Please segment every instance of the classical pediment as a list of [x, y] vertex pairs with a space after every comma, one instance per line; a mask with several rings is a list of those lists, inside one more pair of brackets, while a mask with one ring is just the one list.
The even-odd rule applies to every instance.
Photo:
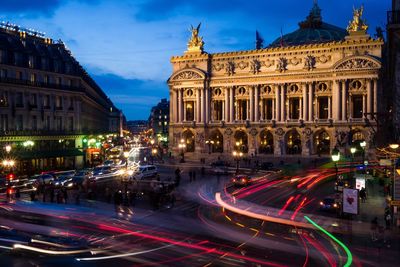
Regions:
[[366, 69], [379, 69], [381, 66], [380, 62], [375, 59], [368, 57], [353, 57], [351, 58], [345, 59], [337, 63], [335, 67], [333, 68], [336, 70], [347, 70]]
[[205, 79], [205, 74], [198, 70], [182, 70], [184, 71], [180, 71], [172, 76], [170, 80], [172, 81], [191, 80]]

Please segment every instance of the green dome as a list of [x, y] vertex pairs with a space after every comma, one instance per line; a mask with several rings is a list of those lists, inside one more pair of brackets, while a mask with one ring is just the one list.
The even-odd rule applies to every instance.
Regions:
[[300, 28], [293, 32], [282, 36], [276, 39], [269, 47], [292, 46], [311, 44], [322, 43], [337, 41], [343, 40], [347, 33], [345, 29], [326, 23], [322, 22], [321, 11], [319, 7], [316, 2], [310, 12], [305, 21], [299, 23]]

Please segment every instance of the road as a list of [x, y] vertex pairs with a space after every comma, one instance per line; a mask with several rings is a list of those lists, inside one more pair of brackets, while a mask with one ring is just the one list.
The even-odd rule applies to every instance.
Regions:
[[[150, 206], [146, 206], [146, 199], [139, 200], [135, 207], [122, 206], [116, 209], [113, 205], [101, 202], [83, 202], [81, 206], [71, 205], [63, 205], [25, 201], [0, 204], [0, 261], [6, 266], [97, 266], [133, 265], [138, 266], [329, 266], [342, 266], [348, 262], [348, 256], [342, 246], [313, 227], [304, 229], [296, 226], [274, 223], [237, 214], [223, 208], [216, 203], [215, 192], [224, 192], [233, 196], [238, 200], [255, 205], [275, 209], [278, 215], [289, 213], [296, 218], [304, 213], [320, 216], [327, 222], [336, 221], [335, 214], [319, 213], [319, 200], [325, 196], [333, 193], [332, 170], [314, 170], [295, 177], [286, 177], [277, 180], [267, 176], [259, 176], [251, 186], [243, 188], [236, 188], [231, 185], [229, 177], [197, 174], [196, 181], [188, 182], [188, 171], [194, 168], [199, 172], [199, 167], [181, 165], [182, 173], [182, 185], [177, 189], [179, 197], [174, 207], [169, 209], [152, 210]], [[159, 167], [162, 180], [168, 179], [176, 167], [165, 165]], [[372, 266], [369, 258], [363, 259], [354, 255], [353, 262], [364, 266]], [[341, 232], [338, 236], [347, 240], [349, 236]], [[352, 248], [360, 249], [357, 243]]]

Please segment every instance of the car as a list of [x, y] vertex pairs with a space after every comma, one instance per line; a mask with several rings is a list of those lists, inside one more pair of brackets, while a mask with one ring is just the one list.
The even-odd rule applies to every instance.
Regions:
[[68, 175], [62, 175], [58, 177], [57, 178], [54, 182], [55, 187], [62, 187], [67, 186], [65, 185], [73, 179], [74, 178]]
[[322, 200], [321, 200], [319, 204], [320, 204], [320, 210], [323, 211], [336, 211], [338, 210], [340, 206], [339, 204], [334, 197], [327, 197]]
[[54, 182], [54, 178], [55, 179], [53, 175], [49, 174], [43, 174], [38, 176], [37, 176], [36, 180], [36, 184], [43, 185], [48, 185]]
[[236, 176], [232, 178], [232, 183], [236, 186], [246, 186], [252, 182], [252, 180], [250, 176], [246, 175], [236, 175]]
[[104, 166], [98, 166], [93, 169], [93, 176], [104, 175], [104, 174], [108, 174], [112, 172], [112, 167], [110, 166], [106, 166], [102, 165]]
[[158, 175], [158, 171], [156, 166], [152, 165], [142, 165], [144, 166], [139, 166], [135, 173], [133, 174], [133, 178], [137, 180], [141, 180], [143, 179], [150, 178], [154, 177]]
[[213, 167], [228, 167], [230, 166], [229, 162], [223, 161], [222, 160], [218, 160], [216, 161], [211, 163], [210, 166]]

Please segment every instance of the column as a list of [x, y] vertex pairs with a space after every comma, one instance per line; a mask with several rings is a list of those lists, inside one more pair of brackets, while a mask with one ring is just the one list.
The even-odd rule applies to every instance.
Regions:
[[229, 110], [230, 106], [229, 101], [229, 87], [226, 87], [225, 90], [225, 107], [224, 120], [225, 122], [229, 122]]
[[276, 114], [275, 105], [276, 99], [272, 99], [271, 103], [272, 101], [272, 120], [276, 120]]
[[300, 114], [299, 118], [302, 119], [303, 119], [303, 98], [300, 98], [299, 101], [299, 111], [300, 109], [299, 116]]
[[261, 110], [260, 114], [261, 112], [260, 116], [260, 120], [265, 120], [265, 116], [264, 115], [265, 112], [264, 107], [265, 109], [264, 104], [264, 100], [265, 99], [261, 98], [261, 107], [260, 112]]
[[278, 85], [274, 85], [275, 91], [275, 98], [276, 106], [275, 104], [276, 112], [276, 121], [280, 121], [280, 87]]
[[206, 88], [205, 91], [205, 97], [206, 105], [205, 110], [206, 108], [205, 113], [206, 111], [205, 118], [205, 123], [207, 123], [208, 124], [210, 120], [210, 103], [209, 92], [209, 88]]
[[249, 120], [250, 122], [250, 113], [252, 113], [249, 108], [250, 107], [250, 103], [249, 102], [251, 101], [247, 100], [246, 101], [247, 104], [246, 105], [247, 109], [246, 114], [246, 120]]
[[201, 92], [201, 88], [198, 88], [196, 93], [197, 93], [196, 98], [196, 123], [200, 123], [201, 121], [201, 100], [200, 96]]
[[259, 86], [257, 86], [259, 85], [255, 86], [254, 91], [255, 89], [254, 94], [255, 101], [254, 117], [254, 121], [257, 122], [259, 121], [259, 103], [260, 105], [259, 100]]
[[183, 120], [183, 89], [178, 89], [178, 122], [182, 122]]
[[233, 122], [235, 119], [235, 113], [234, 96], [234, 89], [232, 86], [229, 91], [230, 93], [230, 98], [229, 102], [230, 106], [229, 111], [230, 109], [230, 122]]
[[346, 85], [346, 81], [341, 81], [341, 90], [342, 102], [341, 100], [342, 106], [342, 114], [341, 119], [342, 121], [346, 121], [347, 119], [347, 98]]
[[249, 90], [249, 94], [250, 110], [249, 115], [247, 119], [250, 121], [254, 121], [254, 87], [252, 86], [250, 86]]
[[366, 94], [363, 94], [363, 119], [366, 115], [367, 111], [367, 104], [368, 106], [367, 102], [367, 98]]
[[313, 121], [313, 85], [312, 83], [308, 83], [308, 115], [309, 115], [308, 119], [310, 122]]
[[206, 103], [204, 90], [206, 89], [203, 88], [199, 91], [201, 91], [201, 122], [204, 123], [205, 123], [206, 119], [205, 121], [205, 111], [206, 113], [205, 103]]
[[[373, 111], [374, 113], [378, 113], [378, 84], [377, 79], [374, 79], [373, 82]], [[377, 115], [375, 115], [375, 118], [377, 118]]]
[[352, 97], [351, 93], [350, 95], [349, 93], [348, 99], [348, 103], [347, 110], [349, 119], [350, 118], [352, 118], [353, 112]]
[[332, 107], [331, 101], [331, 97], [329, 95], [328, 100], [328, 119], [331, 119], [332, 117], [331, 107]]
[[371, 119], [372, 107], [372, 98], [373, 96], [371, 83], [373, 82], [371, 80], [367, 80], [367, 118], [370, 119]]
[[170, 113], [169, 117], [171, 122], [175, 122], [176, 119], [175, 114], [175, 91], [172, 89], [170, 89]]
[[303, 94], [303, 98], [302, 96], [303, 101], [302, 118], [305, 121], [309, 120], [308, 119], [308, 113], [307, 113], [309, 102], [308, 104], [307, 97], [307, 87], [305, 83], [304, 83], [300, 86], [302, 86]]
[[285, 110], [286, 106], [285, 99], [285, 85], [283, 84], [278, 86], [280, 87], [280, 112], [281, 113], [280, 120], [282, 122], [284, 122], [286, 118]]
[[333, 82], [332, 95], [332, 100], [333, 104], [332, 107], [333, 115], [333, 119], [334, 121], [338, 121], [340, 117], [340, 94], [339, 83], [341, 83], [337, 80], [334, 80]]

